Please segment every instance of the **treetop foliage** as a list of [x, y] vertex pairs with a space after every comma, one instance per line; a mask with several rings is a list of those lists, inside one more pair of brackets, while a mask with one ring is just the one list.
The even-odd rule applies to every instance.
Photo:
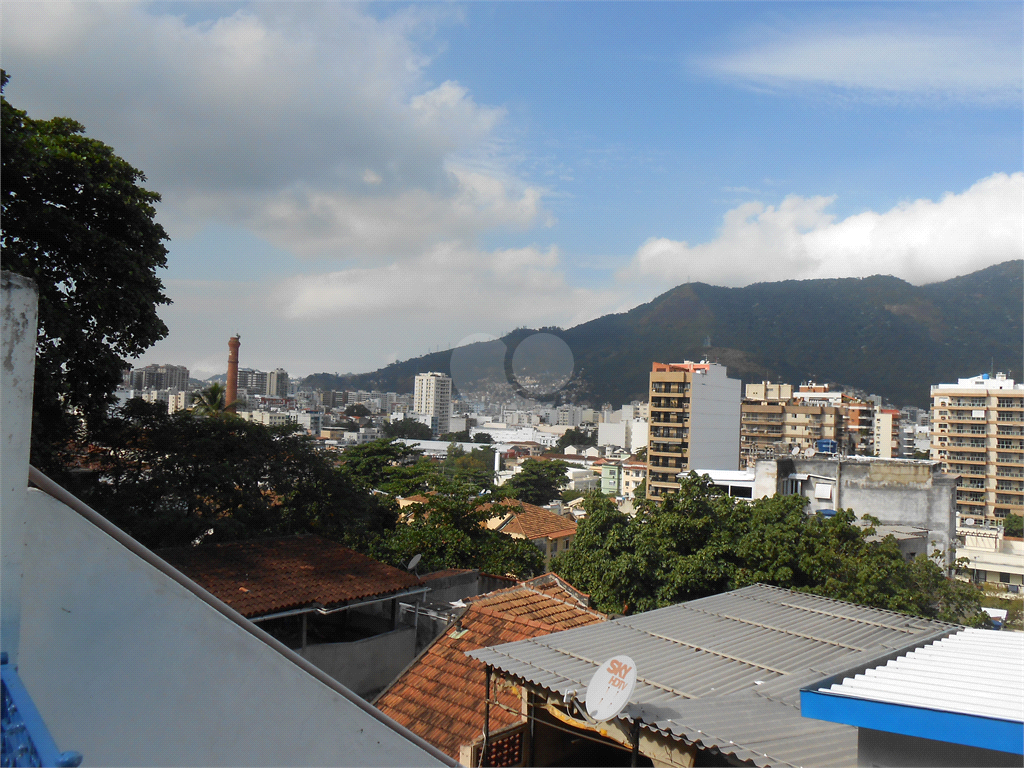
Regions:
[[[161, 196], [140, 186], [146, 177], [100, 141], [84, 136], [85, 127], [68, 117], [35, 120], [0, 96], [0, 133], [2, 220], [0, 240], [3, 268], [36, 280], [39, 294], [32, 451], [33, 463], [49, 470], [60, 466], [58, 454], [74, 436], [79, 420], [74, 411], [88, 421], [104, 418], [126, 363], [166, 335], [167, 330], [155, 309], [169, 302], [156, 271], [166, 266], [165, 230], [155, 221], [155, 207]], [[2, 72], [0, 81], [5, 86], [9, 76]]]
[[613, 503], [596, 496], [586, 498], [588, 517], [579, 524], [572, 548], [556, 556], [551, 568], [591, 596], [598, 608], [608, 612], [640, 612], [757, 583], [770, 584], [886, 609], [949, 621], [985, 625], [977, 592], [972, 586], [947, 579], [938, 565], [924, 556], [907, 563], [892, 536], [876, 543], [866, 541], [875, 529], [853, 526], [854, 512], [842, 509], [832, 518], [804, 513], [805, 500], [798, 496], [777, 496], [749, 502], [726, 496], [707, 479], [692, 473], [677, 493], [664, 497], [661, 505], [638, 499], [635, 518], [619, 512]]
[[569, 465], [561, 460], [539, 461], [535, 459], [525, 459], [521, 465], [520, 471], [507, 481], [503, 487], [509, 493], [524, 502], [537, 505], [544, 505], [559, 497], [562, 488], [570, 483], [566, 473]]

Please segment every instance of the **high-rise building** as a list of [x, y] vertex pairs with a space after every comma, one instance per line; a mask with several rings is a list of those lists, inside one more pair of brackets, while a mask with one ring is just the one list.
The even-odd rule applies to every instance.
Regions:
[[413, 407], [414, 413], [430, 417], [433, 436], [437, 437], [450, 431], [452, 381], [450, 377], [442, 373], [436, 372], [416, 374], [414, 388], [414, 400]]
[[140, 369], [133, 370], [123, 378], [128, 387], [139, 390], [154, 390], [167, 389], [177, 391], [184, 391], [188, 389], [189, 377], [189, 368], [182, 366], [153, 364]]
[[268, 375], [266, 372], [249, 368], [239, 368], [237, 376], [237, 386], [239, 390], [245, 389], [249, 394], [265, 394], [267, 387], [267, 381]]
[[956, 498], [958, 517], [994, 521], [1005, 518], [1007, 514], [1024, 514], [1024, 386], [999, 373], [994, 379], [985, 374], [958, 380], [958, 384], [941, 384], [931, 387], [931, 458], [942, 462], [943, 471], [958, 475]]
[[875, 413], [873, 435], [875, 456], [882, 458], [896, 458], [900, 456], [900, 437], [899, 433], [900, 411], [893, 409], [877, 409]]
[[289, 377], [287, 372], [283, 368], [278, 368], [266, 375], [265, 391], [268, 396], [275, 397], [288, 397]]
[[653, 363], [649, 389], [650, 405], [647, 482], [647, 498], [654, 498], [679, 489], [678, 474], [692, 469], [738, 470], [739, 465], [739, 450], [741, 381], [727, 378], [726, 368], [718, 364], [685, 362], [680, 364]]

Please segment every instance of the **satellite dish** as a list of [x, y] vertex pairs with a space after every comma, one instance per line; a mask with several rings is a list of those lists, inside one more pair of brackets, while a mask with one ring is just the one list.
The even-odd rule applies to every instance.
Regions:
[[975, 522], [973, 518], [967, 518], [964, 523], [968, 526], [973, 526]]
[[617, 716], [628, 702], [636, 685], [636, 664], [629, 656], [620, 655], [611, 658], [599, 667], [591, 679], [586, 691], [585, 702], [587, 713], [598, 722], [604, 722]]
[[798, 445], [794, 445], [790, 451], [791, 455], [797, 455], [800, 453], [800, 449]]
[[810, 446], [804, 449], [804, 457], [813, 457], [816, 452], [814, 447]]
[[413, 570], [417, 566], [421, 559], [421, 554], [415, 554], [409, 562], [407, 566], [407, 570]]

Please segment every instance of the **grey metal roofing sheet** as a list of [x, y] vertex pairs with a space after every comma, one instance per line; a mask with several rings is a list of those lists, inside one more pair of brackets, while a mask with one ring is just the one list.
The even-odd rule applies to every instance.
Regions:
[[856, 764], [856, 728], [800, 717], [799, 688], [863, 662], [956, 630], [957, 626], [763, 585], [754, 586], [611, 621], [470, 652], [470, 656], [558, 695], [575, 688], [581, 698], [597, 666], [611, 656], [626, 653], [636, 661], [638, 681], [630, 700], [620, 717], [627, 720], [641, 719], [645, 726], [699, 746], [712, 747], [757, 765], [836, 766]]

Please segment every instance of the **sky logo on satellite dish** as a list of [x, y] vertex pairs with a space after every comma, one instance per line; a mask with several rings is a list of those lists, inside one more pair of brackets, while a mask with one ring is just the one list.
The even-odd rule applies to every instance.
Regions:
[[629, 701], [636, 684], [636, 669], [634, 661], [629, 656], [619, 655], [610, 659], [601, 666], [592, 678], [587, 688], [585, 702], [587, 713], [598, 722], [607, 721], [617, 716]]

